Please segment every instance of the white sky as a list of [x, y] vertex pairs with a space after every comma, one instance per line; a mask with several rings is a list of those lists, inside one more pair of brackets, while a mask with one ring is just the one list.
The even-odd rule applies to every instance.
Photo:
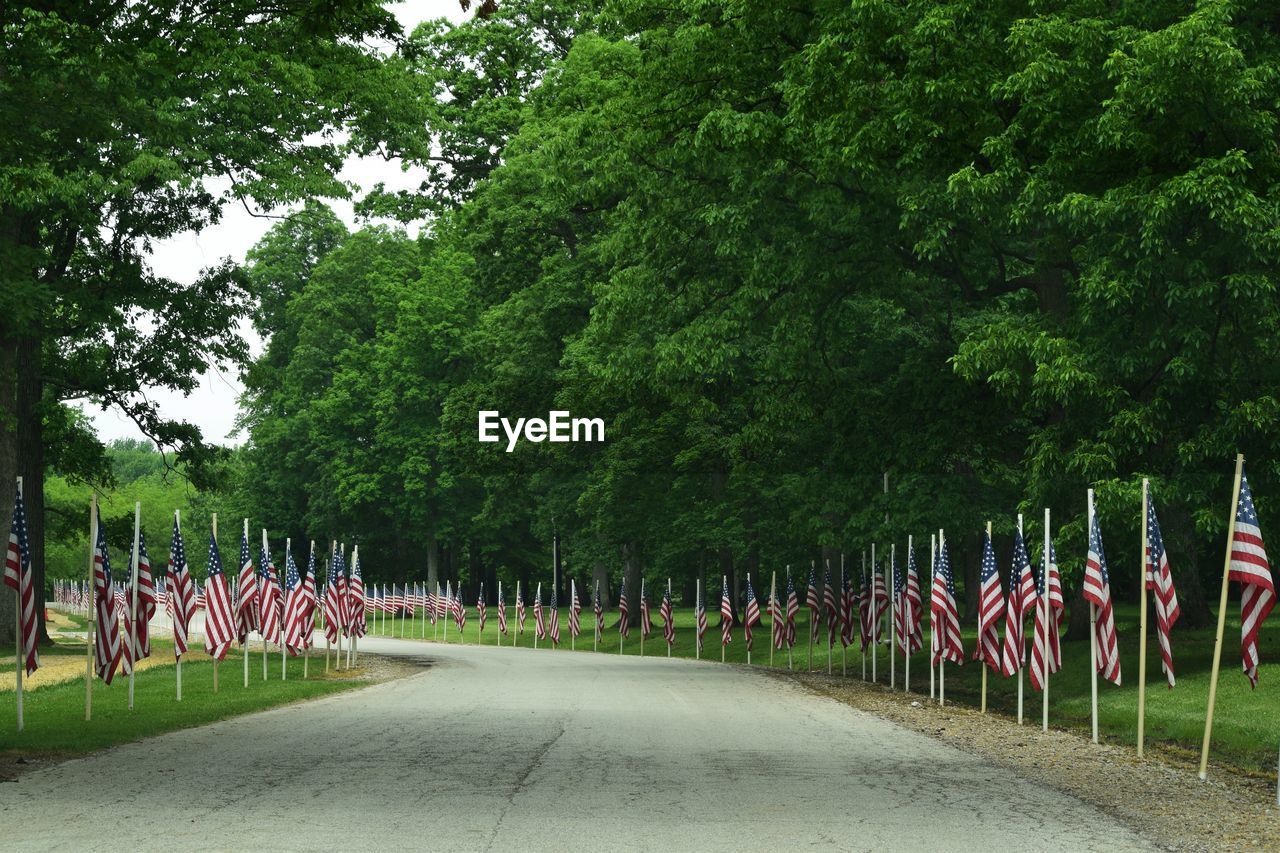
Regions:
[[[235, 203], [224, 210], [222, 221], [198, 234], [188, 231], [158, 244], [151, 261], [157, 274], [182, 282], [192, 282], [201, 270], [228, 257], [242, 263], [247, 253], [276, 220], [250, 216], [242, 207]], [[144, 388], [147, 397], [157, 403], [165, 417], [191, 422], [199, 426], [207, 442], [240, 445], [246, 436], [231, 434], [238, 411], [236, 402], [242, 388], [235, 370], [219, 371], [211, 368], [204, 374], [197, 389], [187, 396], [166, 389]], [[366, 190], [383, 181], [390, 189], [415, 189], [421, 182], [420, 172], [402, 172], [399, 163], [389, 163], [378, 158], [351, 158], [340, 174], [341, 179], [354, 182]], [[407, 0], [392, 7], [406, 33], [423, 20], [445, 17], [458, 21], [466, 17], [456, 0]], [[106, 440], [124, 437], [144, 438], [135, 425], [121, 414], [85, 401], [81, 406], [89, 414], [100, 437]], [[326, 201], [350, 228], [356, 225], [351, 202], [330, 200]], [[262, 343], [250, 329], [243, 330], [255, 353], [260, 352]]]

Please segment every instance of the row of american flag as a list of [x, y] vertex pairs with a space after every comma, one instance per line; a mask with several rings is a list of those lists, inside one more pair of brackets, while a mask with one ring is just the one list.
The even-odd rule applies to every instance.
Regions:
[[[329, 643], [365, 636], [370, 618], [404, 612], [432, 623], [447, 619], [464, 631], [468, 612], [460, 589], [421, 584], [363, 587], [357, 548], [347, 570], [345, 547], [331, 546], [325, 586], [317, 591], [317, 555], [313, 541], [305, 567], [300, 570], [287, 541], [282, 574], [270, 558], [265, 531], [256, 565], [250, 552], [247, 519], [241, 541], [238, 575], [228, 582], [217, 546], [216, 525], [209, 538], [206, 581], [203, 588], [190, 575], [178, 516], [175, 512], [167, 566], [154, 575], [140, 530], [136, 535], [137, 560], [130, 555], [131, 578], [125, 584], [114, 579], [103, 530], [95, 523], [92, 584], [63, 582], [54, 589], [56, 602], [92, 610], [95, 673], [108, 684], [119, 669], [131, 673], [134, 662], [150, 655], [149, 620], [163, 606], [172, 625], [176, 659], [187, 652], [192, 615], [205, 610], [204, 648], [214, 660], [222, 660], [233, 643], [245, 644], [253, 632], [290, 655], [304, 654], [311, 646], [317, 611]], [[877, 646], [887, 642], [906, 662], [923, 647], [924, 590], [929, 589], [931, 694], [935, 666], [941, 680], [945, 663], [961, 664], [965, 658], [955, 584], [944, 530], [932, 537], [928, 583], [922, 584], [911, 539], [900, 571], [894, 546], [880, 568], [873, 547], [870, 574], [865, 561], [857, 581], [851, 584], [841, 557], [837, 584], [828, 563], [820, 580], [811, 563], [802, 605], [809, 610], [809, 656], [825, 630], [830, 672], [833, 647], [858, 643], [864, 659], [870, 649], [874, 681]], [[1059, 631], [1066, 603], [1046, 511], [1045, 539], [1035, 562], [1019, 525], [1014, 534], [1009, 589], [1003, 589], [989, 527], [984, 538], [979, 579], [978, 630], [973, 659], [1006, 678], [1029, 672], [1032, 687], [1045, 692], [1049, 677], [1063, 666]], [[1274, 605], [1275, 590], [1242, 457], [1238, 459], [1224, 580], [1241, 586], [1241, 657], [1244, 674], [1257, 686], [1259, 630]], [[1091, 608], [1091, 643], [1096, 674], [1119, 686], [1121, 674], [1108, 563], [1090, 492], [1087, 553], [1082, 593]], [[1143, 512], [1146, 546], [1143, 561], [1144, 589], [1151, 591], [1161, 666], [1170, 689], [1176, 683], [1171, 629], [1179, 618], [1178, 601], [1154, 503], [1144, 483]], [[21, 489], [19, 484], [6, 558], [5, 581], [18, 591], [16, 615], [24, 664], [16, 669], [29, 675], [38, 667], [35, 610]], [[785, 649], [791, 662], [801, 602], [788, 566], [781, 595], [774, 577], [764, 612], [771, 622], [771, 653]], [[540, 583], [532, 601], [535, 639], [561, 643], [559, 607], [553, 583], [549, 606], [544, 608]], [[749, 660], [762, 611], [748, 575], [741, 625]], [[732, 642], [735, 608], [727, 578], [721, 578], [720, 631], [722, 652]], [[677, 637], [669, 579], [657, 609], [669, 655]], [[695, 604], [696, 655], [701, 656], [709, 626], [704, 590], [699, 582]], [[655, 632], [644, 580], [635, 594], [642, 642]], [[576, 581], [571, 581], [568, 617], [571, 642], [582, 634], [581, 605]], [[617, 598], [620, 650], [632, 623], [625, 580]], [[598, 582], [592, 597], [595, 644], [603, 637], [605, 620]], [[522, 634], [527, 619], [524, 589], [516, 583], [514, 631]], [[507, 606], [500, 582], [496, 593], [499, 635], [508, 635]], [[484, 629], [488, 609], [482, 584], [476, 600], [477, 640]], [[1030, 656], [1026, 650], [1025, 621], [1033, 617]], [[1212, 712], [1212, 697], [1205, 737], [1206, 757]]]

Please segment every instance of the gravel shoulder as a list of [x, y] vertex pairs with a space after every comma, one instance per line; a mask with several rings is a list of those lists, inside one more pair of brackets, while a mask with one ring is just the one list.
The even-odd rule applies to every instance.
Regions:
[[858, 680], [815, 674], [779, 672], [773, 676], [867, 712], [1011, 770], [1026, 779], [1080, 799], [1162, 847], [1180, 850], [1280, 850], [1280, 810], [1276, 806], [1275, 780], [1217, 770], [1206, 783], [1197, 779], [1195, 757], [1152, 749], [1140, 760], [1133, 747], [1094, 743], [1077, 733], [1059, 730], [1041, 731], [1038, 715], [1020, 727], [1014, 719], [958, 705], [939, 706], [925, 695], [908, 694]]

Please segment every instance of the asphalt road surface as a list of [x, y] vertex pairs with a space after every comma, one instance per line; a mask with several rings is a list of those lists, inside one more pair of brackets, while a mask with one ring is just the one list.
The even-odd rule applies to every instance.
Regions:
[[1090, 806], [916, 733], [743, 667], [650, 657], [432, 645], [369, 638], [361, 650], [430, 657], [435, 666], [406, 679], [131, 744], [27, 774], [0, 787], [0, 843], [4, 850], [183, 849], [656, 850], [1145, 850], [1143, 841]]

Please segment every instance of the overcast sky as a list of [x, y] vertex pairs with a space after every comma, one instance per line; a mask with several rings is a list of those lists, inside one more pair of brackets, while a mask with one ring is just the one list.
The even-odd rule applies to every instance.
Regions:
[[[237, 204], [226, 207], [222, 221], [198, 234], [186, 232], [158, 244], [152, 260], [156, 273], [183, 282], [192, 282], [201, 270], [228, 257], [242, 263], [248, 251], [275, 221], [251, 216]], [[145, 389], [148, 398], [158, 403], [164, 416], [193, 423], [200, 427], [206, 440], [216, 443], [241, 444], [246, 436], [232, 435], [241, 387], [236, 371], [219, 371], [211, 368], [203, 375], [199, 387], [188, 396], [163, 389]], [[351, 158], [341, 173], [341, 179], [355, 182], [366, 190], [383, 181], [391, 188], [415, 188], [421, 181], [420, 174], [403, 172], [398, 163], [389, 163], [377, 158]], [[422, 21], [443, 16], [457, 21], [465, 17], [456, 0], [410, 0], [392, 6], [406, 33]], [[104, 409], [86, 401], [82, 404], [103, 440], [125, 437], [143, 438], [136, 426], [116, 410]], [[351, 202], [332, 200], [328, 202], [349, 227], [355, 225]], [[261, 351], [261, 342], [249, 329], [248, 336], [255, 353]]]

